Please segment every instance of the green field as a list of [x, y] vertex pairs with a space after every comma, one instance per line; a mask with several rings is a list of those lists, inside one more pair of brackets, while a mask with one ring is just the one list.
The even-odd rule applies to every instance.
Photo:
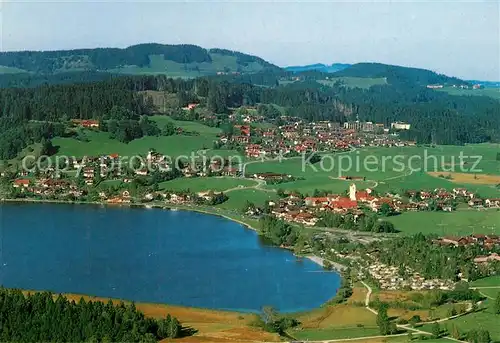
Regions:
[[386, 78], [372, 78], [350, 77], [333, 77], [328, 80], [319, 80], [318, 82], [324, 85], [331, 86], [335, 83], [339, 81], [343, 83], [345, 87], [350, 88], [358, 88], [367, 89], [375, 85], [383, 85], [387, 84]]
[[165, 137], [166, 136], [154, 137], [150, 136], [135, 140], [127, 144], [118, 141], [110, 138], [107, 132], [88, 132], [87, 136], [89, 140], [88, 142], [77, 140], [73, 138], [53, 138], [53, 145], [58, 147], [57, 155], [74, 156], [78, 157], [87, 156], [96, 156], [116, 153], [122, 156], [145, 155], [151, 148], [165, 155], [174, 156], [189, 154], [205, 147], [210, 147], [213, 143], [213, 139], [206, 136], [181, 136], [177, 135]]
[[254, 189], [246, 189], [244, 190], [237, 190], [233, 191], [228, 194], [229, 198], [227, 201], [217, 206], [218, 207], [231, 210], [235, 210], [239, 211], [243, 208], [247, 201], [249, 201], [261, 207], [266, 200], [275, 200], [277, 197], [276, 193], [263, 191]]
[[291, 332], [294, 337], [301, 340], [322, 340], [345, 339], [363, 337], [376, 336], [380, 335], [379, 327], [350, 327], [334, 328], [312, 329], [307, 329], [295, 330]]
[[164, 115], [156, 115], [149, 118], [157, 123], [158, 127], [161, 128], [165, 126], [169, 122], [173, 123], [174, 126], [181, 128], [186, 131], [191, 132], [196, 132], [202, 135], [213, 135], [214, 137], [218, 134], [222, 132], [221, 129], [207, 126], [197, 122], [175, 120], [168, 116]]
[[[249, 187], [257, 185], [257, 182], [251, 180], [223, 177], [204, 177], [202, 178], [180, 178], [160, 183], [160, 188], [167, 190], [188, 190], [195, 192], [206, 191], [210, 190], [217, 191], [224, 191], [240, 187]], [[231, 197], [236, 191], [234, 191], [227, 194]]]
[[28, 73], [27, 71], [20, 69], [12, 67], [2, 66], [0, 66], [0, 74], [15, 74], [24, 73]]
[[500, 89], [498, 88], [491, 88], [475, 89], [477, 90], [471, 89], [462, 89], [450, 87], [446, 87], [444, 88], [439, 90], [439, 91], [443, 91], [448, 93], [452, 95], [469, 96], [487, 96], [496, 99], [500, 100]]
[[356, 182], [332, 179], [326, 176], [317, 176], [319, 177], [309, 178], [304, 180], [300, 180], [273, 185], [266, 186], [267, 189], [281, 189], [285, 191], [289, 191], [298, 192], [304, 194], [312, 195], [315, 189], [328, 191], [329, 193], [336, 194], [345, 194], [349, 189], [350, 184], [355, 183], [358, 189], [364, 189], [373, 186], [373, 183], [369, 182], [357, 181]]
[[[441, 323], [441, 327], [445, 327], [449, 329], [454, 325], [459, 329], [461, 333], [465, 333], [471, 330], [484, 329], [489, 331], [492, 341], [496, 342], [500, 341], [500, 326], [499, 324], [500, 316], [493, 313], [492, 305], [493, 301], [489, 299], [485, 301], [485, 306], [478, 311], [464, 316]], [[422, 330], [431, 332], [431, 324], [428, 324], [421, 327]]]
[[485, 234], [490, 233], [500, 234], [500, 211], [495, 209], [481, 211], [464, 209], [452, 212], [406, 212], [400, 215], [386, 218], [394, 224], [396, 228], [406, 234], [414, 234], [418, 232], [425, 234], [434, 234], [442, 236], [447, 235], [465, 235], [473, 233], [478, 233]]
[[[500, 276], [498, 275], [494, 276], [489, 276], [491, 277], [484, 278], [471, 282], [471, 286], [476, 287], [485, 287], [498, 286], [500, 287]], [[500, 292], [500, 288], [499, 289]]]
[[306, 163], [302, 157], [292, 158], [280, 161], [274, 160], [248, 164], [246, 168], [246, 175], [263, 172], [272, 172], [289, 174], [305, 179], [270, 187], [296, 190], [305, 193], [311, 193], [316, 189], [325, 189], [334, 192], [340, 192], [347, 189], [349, 182], [336, 179], [340, 176], [364, 176], [366, 181], [358, 184], [358, 188], [373, 187], [382, 194], [388, 191], [401, 191], [411, 189], [422, 189], [431, 190], [438, 188], [452, 189], [459, 187], [464, 187], [485, 197], [500, 197], [500, 190], [496, 185], [468, 184], [429, 175], [420, 169], [442, 173], [445, 177], [452, 166], [458, 172], [473, 174], [471, 170], [475, 159], [469, 158], [463, 161], [468, 162], [460, 168], [458, 158], [461, 152], [465, 156], [482, 156], [481, 160], [475, 168], [482, 173], [494, 175], [500, 175], [500, 161], [496, 161], [496, 152], [500, 151], [499, 145], [489, 144], [479, 144], [461, 147], [457, 146], [381, 148], [366, 148], [347, 153], [325, 154], [322, 161], [311, 166]]
[[498, 294], [500, 294], [500, 288], [493, 288], [489, 289], [481, 289], [479, 290], [481, 294], [485, 296], [491, 300], [497, 298]]

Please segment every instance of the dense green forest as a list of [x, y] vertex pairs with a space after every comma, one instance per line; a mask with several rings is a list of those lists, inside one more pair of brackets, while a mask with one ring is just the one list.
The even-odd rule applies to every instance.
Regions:
[[[358, 88], [348, 89], [339, 84], [323, 86], [312, 80], [294, 83], [286, 86], [262, 87], [251, 84], [209, 77], [186, 80], [168, 78], [164, 75], [154, 76], [135, 76], [113, 77], [106, 75], [105, 81], [70, 84], [47, 84], [30, 88], [0, 88], [0, 128], [3, 134], [0, 140], [0, 159], [12, 158], [23, 148], [41, 138], [49, 139], [62, 133], [59, 123], [72, 119], [107, 119], [112, 109], [117, 106], [131, 113], [131, 119], [138, 121], [140, 116], [150, 114], [152, 109], [138, 91], [153, 90], [177, 95], [180, 108], [193, 101], [198, 102], [210, 112], [218, 114], [227, 114], [234, 108], [244, 105], [275, 104], [284, 108], [284, 114], [301, 118], [307, 121], [325, 120], [343, 122], [357, 119], [379, 122], [389, 126], [392, 121], [405, 121], [412, 124], [411, 130], [401, 133], [404, 138], [414, 140], [420, 143], [449, 144], [459, 144], [492, 141], [500, 141], [500, 107], [497, 100], [486, 97], [455, 96], [418, 86], [374, 86], [366, 90]], [[278, 111], [260, 112], [271, 120], [277, 119], [282, 113]], [[122, 141], [129, 141], [141, 135], [134, 133]], [[138, 132], [138, 123], [130, 130]], [[153, 133], [154, 129], [146, 127], [145, 131]], [[40, 125], [39, 122], [48, 122], [52, 125]]]
[[52, 293], [44, 292], [25, 296], [20, 290], [1, 289], [0, 290], [0, 339], [4, 342], [10, 341], [21, 342], [154, 342], [166, 338], [175, 338], [186, 334], [176, 318], [169, 316], [163, 319], [157, 320], [145, 317], [143, 313], [138, 311], [133, 304], [126, 306], [122, 303], [116, 307], [111, 301], [106, 304], [98, 301], [92, 302], [81, 299], [77, 304], [60, 295], [54, 300]]
[[0, 78], [0, 88], [31, 88], [46, 85], [68, 84], [85, 83], [104, 81], [116, 77], [124, 76], [121, 74], [114, 74], [106, 72], [90, 71], [75, 71], [73, 72], [64, 72], [53, 74], [39, 74], [23, 73], [3, 74]]

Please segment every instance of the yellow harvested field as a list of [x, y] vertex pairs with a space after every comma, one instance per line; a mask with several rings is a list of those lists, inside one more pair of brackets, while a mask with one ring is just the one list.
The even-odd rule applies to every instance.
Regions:
[[318, 309], [302, 315], [297, 318], [302, 324], [302, 327], [307, 328], [324, 328], [339, 327], [356, 326], [358, 323], [366, 326], [376, 325], [376, 316], [372, 313], [362, 306], [355, 306], [347, 304], [339, 304]]
[[447, 180], [456, 183], [471, 184], [480, 184], [493, 185], [500, 184], [500, 175], [478, 174], [463, 173], [443, 172], [429, 172], [428, 174], [435, 177], [444, 176], [451, 176], [451, 179]]
[[381, 291], [377, 291], [371, 296], [374, 297], [378, 297], [380, 301], [387, 302], [392, 302], [397, 300], [402, 301], [410, 300], [412, 295], [421, 293], [422, 292], [410, 291], [399, 291], [379, 290]]
[[353, 293], [349, 299], [348, 299], [347, 303], [362, 303], [364, 304], [366, 298], [367, 290], [365, 287], [359, 287], [355, 286], [354, 288], [353, 286]]

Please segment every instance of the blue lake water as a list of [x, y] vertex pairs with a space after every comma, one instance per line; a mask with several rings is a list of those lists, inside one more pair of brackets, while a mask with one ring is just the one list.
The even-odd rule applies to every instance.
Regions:
[[300, 262], [288, 251], [263, 244], [255, 232], [231, 221], [214, 216], [191, 212], [119, 207], [115, 208], [84, 205], [19, 204], [0, 204], [0, 284], [5, 287], [85, 294], [145, 302], [155, 302], [200, 307], [246, 311], [259, 311], [263, 305], [271, 305], [284, 312], [307, 310], [317, 307], [335, 295], [340, 283], [339, 274], [332, 272], [323, 272], [321, 267], [306, 259]]

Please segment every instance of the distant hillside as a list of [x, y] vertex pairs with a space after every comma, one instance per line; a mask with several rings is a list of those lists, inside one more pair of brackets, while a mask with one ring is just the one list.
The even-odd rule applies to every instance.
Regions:
[[468, 80], [469, 83], [474, 84], [478, 84], [484, 87], [485, 88], [500, 88], [500, 81], [488, 81], [472, 80]]
[[350, 67], [352, 65], [348, 64], [346, 64], [336, 63], [331, 65], [319, 64], [314, 64], [302, 66], [291, 66], [283, 68], [287, 71], [292, 72], [296, 72], [313, 71], [311, 70], [327, 73], [335, 73], [335, 72], [343, 70]]
[[350, 77], [373, 78], [386, 78], [389, 84], [397, 85], [399, 84], [424, 86], [433, 84], [454, 85], [468, 84], [468, 82], [457, 78], [435, 73], [429, 70], [382, 64], [378, 63], [358, 63], [338, 72], [334, 73], [334, 77]]
[[113, 48], [79, 49], [72, 50], [4, 52], [0, 52], [0, 74], [15, 73], [53, 74], [62, 72], [85, 71], [104, 71], [114, 73], [141, 74], [165, 74], [170, 76], [187, 77], [192, 77], [222, 73], [250, 73], [268, 70], [281, 70], [280, 68], [258, 57], [224, 49], [212, 49], [208, 50], [195, 45], [166, 45], [151, 43], [131, 46], [125, 49]]

